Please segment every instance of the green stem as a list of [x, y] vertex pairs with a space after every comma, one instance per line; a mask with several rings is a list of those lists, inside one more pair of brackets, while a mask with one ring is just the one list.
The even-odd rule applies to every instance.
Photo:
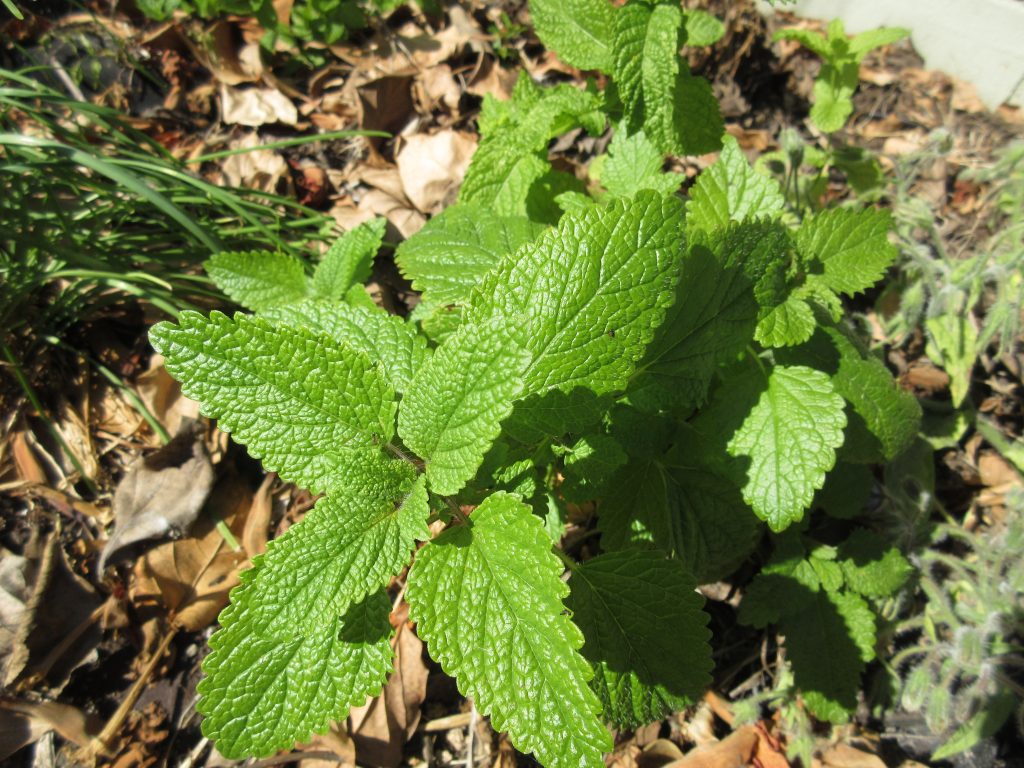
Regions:
[[553, 552], [562, 560], [568, 570], [573, 571], [577, 569], [578, 565], [576, 562], [558, 548], [553, 548]]
[[462, 524], [471, 525], [471, 522], [469, 518], [461, 509], [454, 499], [449, 496], [444, 496], [443, 499], [452, 515]]

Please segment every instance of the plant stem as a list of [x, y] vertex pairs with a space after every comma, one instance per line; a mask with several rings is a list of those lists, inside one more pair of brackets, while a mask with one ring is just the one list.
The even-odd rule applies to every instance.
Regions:
[[562, 560], [568, 570], [573, 571], [577, 569], [578, 565], [575, 561], [558, 548], [553, 548], [553, 552]]

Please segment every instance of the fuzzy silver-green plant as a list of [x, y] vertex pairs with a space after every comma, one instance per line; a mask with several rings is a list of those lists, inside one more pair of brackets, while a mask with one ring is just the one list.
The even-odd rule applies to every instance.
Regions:
[[921, 711], [931, 731], [950, 736], [932, 757], [936, 761], [964, 751], [997, 732], [1015, 712], [1018, 726], [1024, 732], [1024, 689], [1018, 681], [1024, 660], [1024, 493], [1016, 492], [1007, 497], [1007, 527], [995, 534], [970, 533], [950, 524], [937, 527], [935, 544], [961, 545], [966, 551], [957, 556], [933, 547], [919, 555], [919, 588], [926, 600], [923, 612], [900, 624], [898, 635], [916, 634], [916, 640], [893, 657], [890, 663], [902, 679], [901, 705], [909, 711]]

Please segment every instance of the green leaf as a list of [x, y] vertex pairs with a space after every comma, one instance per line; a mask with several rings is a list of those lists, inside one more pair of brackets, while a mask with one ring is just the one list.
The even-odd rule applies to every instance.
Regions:
[[262, 317], [279, 324], [285, 324], [328, 335], [340, 345], [365, 354], [372, 360], [379, 363], [388, 380], [397, 392], [404, 392], [415, 373], [430, 355], [425, 338], [417, 334], [414, 328], [401, 318], [382, 311], [320, 300], [308, 300], [298, 303], [276, 307], [261, 313]]
[[[223, 626], [210, 640], [212, 651], [202, 662], [206, 677], [198, 685], [200, 698], [195, 708], [203, 715], [202, 732], [225, 758], [263, 757], [308, 740], [313, 732], [323, 733], [332, 721], [344, 720], [350, 707], [364, 703], [367, 697], [378, 693], [392, 668], [391, 628], [388, 618], [391, 606], [387, 593], [382, 590], [347, 608], [343, 614], [315, 627], [294, 626], [282, 635], [253, 629], [241, 608], [233, 611], [231, 620], [222, 619]], [[232, 590], [237, 606], [246, 602], [246, 588]], [[262, 576], [258, 565], [249, 573], [258, 579]]]
[[[758, 531], [757, 519], [744, 504], [738, 490], [729, 480], [691, 455], [681, 452], [677, 448], [660, 457], [634, 458], [609, 478], [598, 511], [598, 527], [602, 534], [601, 545], [607, 551], [642, 546], [653, 546], [673, 555], [702, 583], [708, 583], [729, 574], [752, 551]], [[680, 433], [679, 442], [694, 445], [692, 435]]]
[[685, 178], [682, 174], [666, 173], [662, 170], [664, 162], [664, 156], [647, 137], [643, 130], [629, 136], [623, 128], [617, 129], [608, 148], [607, 158], [604, 162], [600, 176], [601, 183], [611, 194], [629, 198], [641, 189], [650, 189], [666, 194], [670, 194], [678, 190]]
[[840, 547], [839, 554], [845, 579], [849, 588], [867, 597], [881, 598], [891, 596], [906, 582], [912, 571], [912, 567], [896, 546], [865, 529], [859, 527]]
[[813, 87], [813, 104], [810, 114], [812, 120], [818, 128], [827, 133], [831, 133], [841, 129], [853, 111], [852, 97], [858, 85], [859, 69], [857, 62], [851, 58], [842, 58], [834, 65], [826, 64], [822, 67], [821, 72]]
[[795, 41], [824, 59], [830, 59], [832, 50], [824, 36], [819, 33], [808, 29], [786, 28], [775, 31], [772, 41], [789, 40]]
[[627, 462], [627, 457], [621, 446], [611, 437], [601, 434], [582, 435], [572, 446], [564, 459], [564, 479], [560, 489], [563, 495], [570, 501], [579, 502], [597, 498], [616, 470]]
[[862, 642], [869, 632], [874, 641], [874, 616], [865, 606], [866, 612], [854, 609], [849, 597], [821, 591], [809, 595], [801, 594], [799, 601], [800, 610], [787, 612], [781, 625], [786, 641], [787, 656], [792, 664], [795, 682], [803, 692], [805, 704], [816, 717], [835, 723], [844, 723], [856, 706], [856, 697], [864, 667]]
[[373, 451], [393, 436], [395, 408], [393, 389], [365, 354], [333, 343], [325, 336], [301, 329], [274, 326], [261, 318], [238, 314], [233, 319], [215, 311], [208, 317], [187, 310], [178, 317], [179, 324], [159, 323], [149, 334], [154, 348], [165, 356], [167, 371], [182, 383], [183, 394], [200, 402], [203, 415], [218, 419], [220, 428], [232, 434], [266, 469], [317, 493], [336, 486], [362, 454]]
[[994, 696], [965, 723], [958, 728], [949, 739], [942, 744], [930, 757], [933, 762], [944, 761], [971, 748], [980, 742], [996, 735], [1018, 706], [1017, 697], [1009, 690], [1003, 689]]
[[672, 151], [677, 145], [674, 103], [666, 95], [671, 93], [680, 67], [682, 12], [678, 6], [658, 4], [651, 8], [642, 8], [649, 13], [644, 36], [642, 53], [640, 61], [644, 116], [643, 127], [657, 145], [667, 151]]
[[848, 419], [847, 458], [853, 461], [875, 462], [879, 460], [890, 461], [906, 449], [916, 437], [921, 423], [922, 411], [917, 399], [911, 394], [900, 390], [892, 375], [881, 361], [874, 359], [863, 359], [851, 344], [841, 356], [838, 372], [833, 376], [834, 389], [850, 403], [851, 409]]
[[407, 389], [399, 412], [399, 433], [406, 445], [426, 461], [426, 474], [432, 490], [441, 495], [456, 494], [476, 472], [487, 450], [500, 432], [500, 423], [512, 411], [512, 404], [523, 389], [522, 371], [530, 360], [528, 354], [517, 346], [505, 321], [500, 320], [489, 323], [463, 325], [448, 338], [419, 370]]
[[632, 133], [642, 129], [661, 152], [697, 154], [713, 151], [721, 147], [722, 123], [717, 104], [706, 81], [693, 76], [679, 54], [684, 35], [682, 10], [674, 4], [628, 4], [617, 11], [614, 44], [614, 77], [624, 108], [627, 123]]
[[652, 386], [655, 393], [646, 395], [660, 405], [696, 406], [704, 402], [710, 382], [718, 365], [735, 357], [751, 342], [757, 321], [758, 307], [753, 290], [754, 282], [733, 258], [743, 252], [731, 247], [726, 253], [694, 243], [683, 261], [682, 274], [676, 289], [676, 299], [646, 353], [630, 392], [637, 392]]
[[524, 394], [540, 394], [555, 387], [566, 391], [581, 385], [600, 393], [622, 389], [670, 303], [682, 246], [682, 206], [678, 200], [642, 190], [631, 200], [614, 199], [605, 207], [591, 209], [578, 216], [565, 215], [557, 227], [546, 231], [540, 238], [505, 260], [483, 281], [471, 315], [480, 319], [496, 316], [514, 318], [521, 345], [533, 356], [525, 374]]
[[847, 209], [831, 209], [807, 218], [796, 233], [797, 250], [805, 261], [818, 261], [824, 267], [824, 283], [834, 291], [852, 296], [874, 285], [894, 262], [897, 254], [896, 249], [887, 239], [892, 227], [891, 214], [887, 211], [872, 209], [854, 211]]
[[693, 467], [674, 467], [670, 469], [679, 519], [673, 534], [675, 554], [701, 584], [711, 583], [730, 575], [754, 549], [760, 530], [757, 519], [742, 501], [740, 493], [727, 479], [694, 462]]
[[529, 152], [499, 137], [492, 140], [482, 140], [466, 173], [458, 198], [460, 203], [470, 203], [489, 208], [499, 215], [525, 217], [527, 213], [527, 201], [531, 188], [552, 168], [541, 151]]
[[632, 728], [659, 719], [700, 696], [709, 682], [712, 665], [706, 614], [702, 611], [703, 599], [696, 591], [696, 582], [677, 560], [668, 560], [658, 551], [630, 550], [596, 556], [573, 570], [570, 582], [571, 594], [567, 605], [584, 636], [583, 654], [596, 670], [592, 685], [603, 702], [606, 718], [619, 728]]
[[773, 308], [759, 321], [755, 335], [757, 341], [767, 347], [780, 347], [800, 344], [811, 338], [816, 327], [816, 320], [810, 305], [799, 297], [791, 295], [782, 303]]
[[767, 384], [758, 401], [727, 444], [731, 456], [749, 458], [750, 462], [746, 472], [747, 481], [743, 488], [744, 499], [774, 531], [780, 531], [802, 518], [804, 510], [810, 505], [816, 490], [823, 486], [826, 472], [834, 466], [836, 448], [842, 444], [845, 421], [842, 398], [835, 393], [829, 377], [825, 373], [802, 366], [777, 366], [768, 374]]
[[928, 338], [926, 346], [926, 354], [943, 368], [950, 377], [950, 390], [954, 407], [960, 407], [970, 390], [972, 373], [979, 353], [978, 334], [976, 322], [970, 310], [962, 307], [958, 310], [949, 306], [946, 311], [936, 317], [927, 317], [924, 322]]
[[859, 58], [871, 50], [891, 44], [910, 36], [910, 29], [882, 27], [864, 32], [854, 36], [849, 45], [850, 53]]
[[479, 123], [480, 132], [486, 140], [500, 140], [507, 145], [533, 151], [545, 150], [550, 140], [576, 127], [583, 127], [592, 135], [600, 135], [604, 131], [607, 121], [603, 111], [603, 96], [594, 89], [581, 89], [567, 83], [546, 87], [537, 86], [526, 72], [521, 71], [510, 101], [485, 100]]
[[727, 136], [723, 139], [722, 151], [717, 161], [700, 174], [691, 192], [690, 200], [687, 206], [687, 229], [699, 228], [709, 232], [726, 227], [730, 221], [742, 221], [749, 217], [766, 217], [778, 215], [783, 210], [784, 196], [778, 184], [770, 177], [756, 171], [750, 166], [734, 138]]
[[642, 544], [659, 546], [667, 551], [673, 551], [673, 529], [678, 524], [674, 498], [670, 497], [671, 483], [664, 467], [654, 459], [633, 459], [614, 475], [608, 484], [607, 490], [598, 507], [598, 528], [601, 532], [601, 545], [607, 551], [627, 549]]
[[600, 422], [611, 403], [610, 398], [597, 395], [588, 389], [576, 388], [570, 391], [550, 390], [541, 395], [532, 395], [517, 402], [512, 414], [503, 426], [505, 432], [515, 440], [525, 444], [537, 444], [547, 439], [558, 438], [571, 432], [579, 433], [592, 428]]
[[472, 288], [504, 257], [514, 252], [522, 245], [533, 240], [544, 229], [525, 218], [500, 216], [488, 207], [460, 204], [448, 208], [430, 221], [418, 232], [401, 244], [396, 251], [395, 259], [403, 275], [411, 281], [414, 289], [425, 293], [428, 300], [437, 303], [458, 303], [468, 299]]
[[373, 261], [383, 241], [387, 220], [381, 217], [364, 223], [345, 233], [332, 244], [317, 267], [313, 275], [312, 286], [318, 298], [339, 301], [352, 286], [364, 283], [370, 276]]
[[245, 578], [244, 600], [221, 617], [224, 625], [244, 620], [254, 634], [286, 636], [297, 626], [312, 629], [330, 624], [350, 604], [377, 590], [408, 563], [415, 542], [430, 539], [425, 520], [429, 513], [424, 478], [417, 479], [413, 465], [378, 455], [365, 467], [352, 470], [339, 487], [320, 499], [304, 519], [268, 545], [266, 553], [259, 558], [258, 578]]
[[717, 18], [703, 10], [687, 10], [685, 19], [686, 35], [687, 44], [691, 46], [709, 46], [719, 41], [725, 33], [725, 25]]
[[598, 718], [600, 703], [587, 684], [593, 672], [578, 651], [584, 638], [565, 613], [562, 600], [570, 590], [561, 580], [562, 565], [551, 551], [551, 540], [542, 522], [526, 505], [504, 493], [488, 497], [472, 514], [469, 525], [453, 526], [420, 551], [409, 574], [407, 596], [418, 634], [426, 641], [431, 655], [490, 719], [495, 730], [505, 731], [519, 750], [533, 753], [547, 768], [573, 768], [604, 765], [600, 753], [612, 749], [612, 739]]
[[580, 69], [596, 69], [610, 74], [612, 67], [612, 42], [614, 26], [614, 7], [606, 0], [530, 0], [529, 6], [532, 20], [538, 36], [547, 48], [554, 50], [563, 61]]
[[296, 257], [281, 252], [261, 251], [219, 252], [204, 262], [204, 268], [217, 286], [234, 301], [247, 309], [258, 311], [274, 306], [301, 300], [308, 293], [308, 282], [302, 261]]
[[828, 474], [825, 485], [815, 496], [814, 507], [823, 509], [829, 516], [840, 519], [853, 519], [858, 517], [870, 501], [875, 484], [875, 478], [870, 468], [865, 465], [838, 461], [836, 467]]
[[698, 155], [720, 150], [724, 139], [724, 122], [721, 114], [718, 100], [714, 95], [710, 82], [704, 78], [691, 73], [686, 63], [682, 61], [675, 80], [674, 101], [676, 152], [685, 155]]

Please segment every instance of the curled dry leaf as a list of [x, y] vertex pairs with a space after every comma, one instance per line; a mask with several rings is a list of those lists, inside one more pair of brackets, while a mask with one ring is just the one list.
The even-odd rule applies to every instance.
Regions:
[[9, 687], [30, 680], [40, 680], [53, 690], [61, 690], [75, 669], [91, 657], [102, 635], [98, 622], [103, 601], [90, 584], [72, 572], [60, 543], [58, 534], [53, 533], [44, 538], [37, 534], [26, 547], [24, 557], [7, 553], [0, 559], [3, 588], [0, 592], [0, 606], [5, 624], [0, 635], [0, 661], [3, 685]]
[[298, 111], [294, 103], [286, 96], [278, 90], [269, 88], [255, 88], [239, 89], [222, 85], [220, 92], [221, 99], [222, 119], [225, 123], [256, 127], [276, 123], [293, 126], [298, 122]]
[[108, 563], [133, 544], [170, 535], [179, 535], [190, 527], [196, 519], [213, 485], [214, 470], [202, 437], [194, 427], [188, 426], [164, 447], [138, 460], [128, 471], [116, 488], [113, 499], [114, 530], [99, 559], [98, 570], [101, 574]]
[[249, 42], [239, 47], [235, 34], [235, 25], [226, 19], [212, 22], [202, 39], [205, 43], [201, 45], [191, 41], [191, 36], [184, 36], [185, 41], [198, 61], [210, 71], [216, 81], [231, 86], [259, 81], [263, 73], [263, 68], [258, 42]]
[[180, 384], [172, 378], [165, 368], [163, 355], [154, 354], [146, 371], [137, 377], [136, 382], [137, 394], [156, 419], [165, 427], [170, 434], [178, 434], [181, 430], [182, 421], [197, 420], [199, 416], [199, 403], [182, 395]]
[[683, 758], [668, 764], [669, 768], [744, 768], [749, 765], [758, 746], [759, 739], [756, 727], [751, 724], [738, 729], [721, 741], [696, 748], [687, 753]]
[[452, 130], [446, 130], [432, 135], [415, 134], [408, 139], [398, 154], [396, 161], [405, 196], [422, 213], [437, 213], [445, 206], [453, 202], [478, 143], [468, 134]]
[[216, 518], [223, 519], [234, 536], [241, 538], [256, 549], [265, 545], [267, 528], [263, 528], [262, 542], [257, 531], [245, 535], [246, 522], [254, 507], [254, 496], [244, 481], [232, 473], [227, 475], [217, 484], [207, 504], [212, 514], [200, 516], [192, 528], [189, 536], [181, 540], [165, 543], [146, 553], [136, 565], [130, 596], [141, 613], [156, 617], [170, 615], [174, 624], [189, 631], [197, 631], [210, 625], [227, 602], [229, 590], [238, 583], [238, 573], [247, 561], [246, 552], [233, 550], [216, 527]]
[[885, 768], [886, 764], [879, 756], [856, 748], [848, 744], [841, 743], [830, 747], [822, 756], [822, 765], [826, 768]]
[[660, 768], [683, 758], [684, 754], [676, 744], [668, 739], [659, 738], [647, 745], [636, 759], [637, 768]]
[[66, 740], [80, 747], [85, 746], [99, 730], [100, 723], [96, 715], [88, 715], [75, 707], [55, 702], [29, 702], [3, 698], [0, 702], [0, 760], [4, 760], [23, 747], [33, 743], [51, 731], [55, 731]]

